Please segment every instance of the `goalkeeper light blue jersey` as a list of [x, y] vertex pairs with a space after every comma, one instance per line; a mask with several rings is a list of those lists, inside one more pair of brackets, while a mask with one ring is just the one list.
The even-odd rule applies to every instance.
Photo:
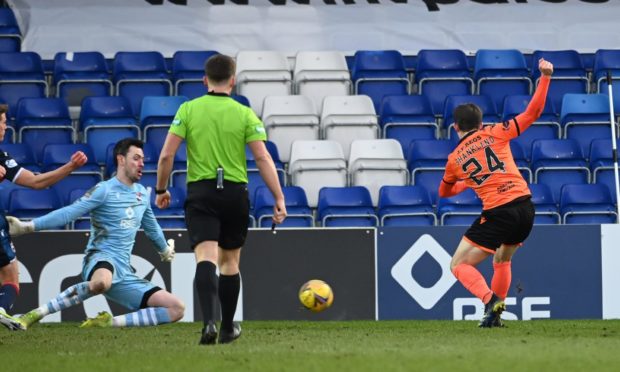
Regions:
[[129, 266], [131, 254], [138, 229], [143, 228], [147, 236], [155, 245], [159, 252], [166, 250], [167, 244], [161, 228], [157, 222], [150, 205], [150, 195], [151, 189], [136, 183], [131, 187], [124, 184], [115, 177], [109, 180], [100, 182], [74, 203], [33, 220], [36, 231], [50, 229], [63, 226], [89, 212], [91, 220], [91, 231], [86, 250], [87, 255], [101, 252], [123, 266]]

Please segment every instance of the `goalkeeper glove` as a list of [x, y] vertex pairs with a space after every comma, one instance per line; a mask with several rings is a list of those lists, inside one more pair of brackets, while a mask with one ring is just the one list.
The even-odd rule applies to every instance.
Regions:
[[170, 239], [168, 240], [167, 241], [167, 246], [165, 250], [159, 254], [163, 262], [170, 262], [174, 259], [175, 251], [175, 243], [174, 239]]
[[30, 233], [34, 231], [34, 225], [33, 221], [22, 221], [15, 217], [11, 216], [6, 216], [6, 219], [9, 225], [9, 234], [14, 237]]

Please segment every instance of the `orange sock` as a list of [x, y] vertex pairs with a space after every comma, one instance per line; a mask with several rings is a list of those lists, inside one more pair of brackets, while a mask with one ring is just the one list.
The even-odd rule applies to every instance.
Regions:
[[511, 261], [500, 263], [493, 263], [494, 274], [492, 278], [491, 284], [491, 288], [494, 293], [503, 300], [505, 299], [508, 293], [511, 282]]
[[486, 304], [491, 298], [493, 294], [481, 273], [473, 266], [466, 264], [458, 264], [452, 271], [455, 276], [463, 285], [467, 290], [480, 299]]

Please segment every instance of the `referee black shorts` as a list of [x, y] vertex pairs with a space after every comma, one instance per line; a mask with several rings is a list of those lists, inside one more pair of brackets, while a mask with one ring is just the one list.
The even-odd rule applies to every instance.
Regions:
[[187, 197], [185, 203], [185, 218], [192, 248], [204, 241], [218, 241], [219, 246], [224, 249], [235, 249], [243, 246], [247, 235], [249, 220], [249, 202], [247, 184], [225, 181], [223, 190], [217, 190], [215, 180], [201, 180], [187, 184]]
[[515, 245], [523, 242], [529, 235], [533, 227], [535, 211], [534, 206], [529, 195], [515, 199], [508, 203], [482, 212], [481, 216], [476, 220], [466, 232], [464, 236], [470, 243], [486, 251], [493, 253], [503, 244]]

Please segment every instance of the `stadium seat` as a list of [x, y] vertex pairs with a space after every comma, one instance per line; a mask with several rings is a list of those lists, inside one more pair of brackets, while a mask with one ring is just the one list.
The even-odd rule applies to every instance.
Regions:
[[19, 188], [11, 191], [8, 206], [8, 214], [21, 219], [31, 219], [46, 214], [62, 207], [61, 201], [55, 190], [51, 189], [33, 190], [34, 189]]
[[453, 113], [454, 109], [460, 105], [471, 103], [477, 105], [482, 110], [483, 116], [482, 120], [485, 125], [498, 123], [499, 117], [496, 105], [490, 97], [483, 95], [466, 95], [462, 96], [454, 95], [446, 97], [443, 113], [443, 126], [447, 131], [447, 137], [452, 138], [456, 136], [456, 132], [454, 128], [454, 124]]
[[[170, 186], [184, 188], [186, 188], [187, 180], [186, 182], [187, 170], [187, 142], [182, 142], [176, 152], [174, 157], [173, 168], [170, 177]], [[154, 151], [154, 155], [155, 164], [154, 171], [156, 174], [156, 167], [158, 159], [158, 151]]]
[[159, 152], [162, 148], [170, 126], [181, 104], [189, 100], [183, 96], [148, 96], [143, 99], [140, 112], [140, 123], [143, 135], [144, 141], [153, 145]]
[[581, 148], [576, 140], [566, 139], [560, 140], [536, 140], [532, 145], [532, 155], [531, 168], [534, 173], [534, 182], [547, 184], [553, 193], [555, 203], [559, 203], [561, 187], [565, 184], [585, 184], [589, 183], [590, 173], [582, 152]]
[[590, 169], [592, 173], [592, 183], [606, 185], [610, 191], [613, 202], [617, 204], [616, 186], [615, 182], [613, 156], [612, 153], [612, 139], [596, 139], [591, 142], [590, 159]]
[[456, 195], [449, 198], [439, 198], [437, 209], [441, 225], [470, 225], [476, 220], [482, 211], [482, 202], [477, 196], [475, 192], [471, 189], [466, 189], [466, 190]]
[[435, 113], [439, 114], [443, 112], [444, 105], [446, 98], [450, 95], [470, 95], [474, 94], [474, 83], [469, 70], [466, 57], [463, 51], [459, 50], [420, 50], [417, 57], [417, 63], [415, 71], [415, 80], [417, 84], [418, 93], [428, 99]]
[[[91, 223], [89, 213], [86, 214], [76, 219], [70, 223], [70, 228], [73, 230], [91, 230]], [[73, 189], [69, 195], [69, 202], [70, 204], [74, 202], [83, 196], [88, 190], [86, 189]]]
[[290, 161], [291, 144], [296, 140], [319, 140], [319, 118], [314, 104], [310, 97], [297, 95], [291, 96], [270, 96], [265, 98], [264, 103], [262, 120], [264, 124], [269, 140], [276, 144], [279, 151], [280, 159], [285, 162]]
[[533, 182], [533, 176], [524, 152], [523, 147], [519, 143], [514, 141], [510, 141], [510, 146], [513, 159], [518, 168], [526, 182], [531, 183]]
[[444, 173], [448, 155], [452, 152], [454, 145], [452, 142], [444, 140], [419, 140], [412, 142], [407, 154], [408, 168], [411, 174], [411, 184], [424, 186], [431, 197], [431, 201], [434, 206], [437, 202], [437, 191]]
[[384, 186], [380, 189], [378, 207], [378, 214], [381, 226], [433, 226], [437, 224], [437, 220], [428, 191], [423, 186]]
[[[285, 198], [287, 212], [287, 216], [284, 222], [277, 227], [313, 227], [314, 225], [312, 210], [309, 208], [305, 192], [301, 187], [293, 186], [282, 187]], [[273, 196], [270, 191], [266, 186], [261, 186], [256, 189], [254, 200], [254, 215], [257, 221], [257, 226], [261, 228], [271, 227], [272, 222], [274, 201]]]
[[345, 157], [341, 145], [335, 141], [318, 140], [314, 141], [305, 141], [302, 140], [293, 142], [288, 170], [290, 178], [291, 185], [302, 187], [306, 193], [308, 201], [310, 207], [317, 207], [319, 190], [323, 187], [343, 187], [347, 185], [347, 170]]
[[436, 121], [435, 114], [427, 97], [418, 95], [402, 95], [400, 96], [388, 96], [384, 97], [381, 107], [380, 118], [380, 122], [382, 129], [382, 137], [396, 139], [401, 145], [403, 152], [406, 152], [411, 142], [418, 139], [435, 139], [439, 137], [439, 127]]
[[48, 85], [45, 78], [42, 61], [39, 55], [33, 52], [10, 53], [0, 53], [0, 101], [9, 105], [9, 112], [7, 116], [8, 121], [11, 122], [15, 121], [16, 108], [20, 99], [28, 97], [32, 97], [41, 98], [47, 96], [48, 90]]
[[18, 141], [28, 145], [33, 151], [37, 162], [41, 162], [45, 145], [53, 143], [63, 143], [68, 144], [74, 142], [77, 135], [71, 121], [67, 105], [62, 99], [56, 98], [24, 98], [19, 101], [17, 109], [16, 122], [16, 128], [18, 131]]
[[155, 201], [156, 196], [154, 191], [151, 191], [150, 196], [151, 208], [157, 220], [162, 228], [186, 228], [184, 214], [184, 205], [186, 197], [185, 189], [176, 187], [169, 187], [168, 190], [171, 196], [169, 207], [165, 209], [160, 209], [156, 206]]
[[366, 95], [370, 97], [375, 107], [375, 111], [379, 112], [381, 103], [384, 97], [390, 95], [405, 95], [410, 93], [410, 84], [401, 53], [395, 50], [381, 50], [371, 51], [365, 50], [355, 52], [353, 66], [351, 72], [352, 78], [354, 85], [354, 93], [357, 95]]
[[266, 96], [279, 96], [290, 95], [292, 91], [292, 79], [288, 61], [285, 55], [279, 52], [273, 51], [241, 51], [237, 54], [236, 61], [237, 65], [236, 88], [236, 92], [241, 95], [246, 96], [249, 100], [253, 109], [259, 117], [262, 116], [263, 102]]
[[234, 100], [247, 107], [251, 107], [251, 105], [248, 98], [242, 95], [232, 94], [229, 96], [234, 99]]
[[586, 158], [589, 158], [589, 153], [590, 145], [593, 139], [604, 138], [611, 138], [610, 115], [610, 110], [607, 96], [600, 94], [565, 94], [563, 100], [562, 109], [560, 119], [561, 124], [564, 129], [564, 138], [574, 139], [578, 141]]
[[3, 143], [0, 147], [1, 150], [8, 153], [20, 166], [29, 170], [34, 173], [42, 171], [35, 158], [34, 153], [28, 144], [18, 143]]
[[324, 227], [378, 227], [379, 221], [373, 209], [370, 194], [366, 188], [359, 186], [352, 187], [325, 187], [320, 190], [319, 194], [317, 212], [317, 220]]
[[[249, 146], [246, 146], [246, 159], [247, 165], [248, 187], [248, 191], [250, 195], [250, 205], [253, 210], [254, 207], [254, 198], [256, 189], [262, 186], [266, 186], [266, 184], [261, 176]], [[286, 174], [284, 165], [280, 160], [277, 146], [272, 141], [266, 141], [265, 144], [267, 149], [271, 156], [275, 166], [279, 181], [281, 186], [284, 186], [286, 182]]]
[[206, 61], [212, 56], [218, 54], [216, 51], [178, 51], [174, 53], [172, 60], [172, 78], [174, 82], [174, 94], [178, 96], [183, 96], [192, 99], [199, 97], [207, 93], [207, 88], [204, 84], [203, 79], [205, 75], [205, 69]]
[[509, 95], [526, 94], [532, 94], [532, 83], [525, 59], [523, 55], [520, 51], [513, 49], [494, 50], [488, 49], [481, 49], [476, 52], [474, 75], [474, 79], [476, 82], [476, 94], [487, 95], [491, 97], [500, 113], [503, 109], [504, 98]]
[[[538, 120], [516, 138], [512, 140], [512, 143], [519, 143], [523, 148], [526, 159], [531, 159], [531, 145], [534, 140], [539, 139], [557, 139], [561, 138], [561, 127], [559, 121], [559, 117], [556, 112], [553, 104], [551, 100], [546, 100], [543, 111]], [[525, 111], [531, 100], [532, 96], [528, 95], [505, 96], [504, 105], [501, 121], [506, 121], [514, 118]]]
[[328, 95], [349, 95], [351, 92], [351, 78], [344, 55], [340, 52], [336, 51], [301, 51], [296, 54], [295, 62], [294, 77], [295, 93], [301, 95], [309, 97], [313, 102], [317, 112], [321, 110], [323, 99]]
[[56, 97], [64, 99], [68, 106], [78, 108], [73, 110], [79, 115], [78, 109], [81, 108], [82, 101], [85, 97], [92, 96], [111, 96], [113, 93], [113, 85], [108, 72], [106, 62], [104, 56], [99, 52], [60, 52], [55, 55], [54, 64], [53, 80], [56, 87]]
[[547, 100], [552, 102], [554, 106], [561, 110], [562, 101], [563, 95], [569, 93], [584, 94], [589, 93], [589, 80], [581, 58], [578, 52], [573, 50], [547, 51], [535, 50], [532, 55], [532, 80], [537, 87], [541, 74], [538, 68], [538, 62], [541, 57], [553, 63], [553, 73], [547, 96]]
[[611, 195], [608, 188], [603, 185], [597, 184], [567, 184], [562, 187], [560, 201], [560, 211], [564, 224], [593, 224], [616, 223], [618, 217], [615, 206], [612, 201]]
[[[611, 72], [612, 79], [616, 82], [612, 84], [613, 88], [613, 96], [620, 96], [620, 83], [619, 85], [616, 80], [620, 80], [620, 49], [600, 49], [595, 52], [594, 58], [593, 75], [592, 79], [596, 86], [596, 90], [598, 93], [607, 94], [608, 90], [606, 79], [607, 72]], [[620, 112], [620, 108], [618, 108], [615, 112]]]
[[400, 144], [396, 140], [390, 139], [378, 139], [376, 140], [354, 140], [351, 145], [351, 151], [348, 162], [348, 167], [350, 182], [350, 186], [364, 186], [369, 190], [373, 206], [377, 206], [379, 198], [379, 190], [385, 185], [404, 186], [408, 184], [409, 174]]
[[9, 201], [11, 192], [16, 189], [30, 189], [8, 181], [0, 182], [0, 208], [6, 212], [9, 207]]
[[547, 185], [540, 183], [542, 184], [532, 184], [528, 185], [532, 195], [532, 202], [535, 207], [535, 219], [534, 223], [538, 225], [543, 224], [561, 224], [561, 217], [558, 210], [558, 206], [554, 200], [552, 192]]
[[13, 12], [10, 8], [0, 8], [0, 52], [19, 52], [21, 49], [21, 44], [22, 40], [21, 33]]
[[132, 111], [131, 105], [128, 99], [124, 97], [86, 97], [82, 103], [82, 108], [80, 114], [80, 125], [83, 130], [84, 136], [84, 142], [89, 144], [92, 147], [95, 159], [98, 163], [103, 165], [107, 159], [105, 158], [108, 145], [115, 143], [121, 139], [129, 137], [140, 138], [140, 129]]
[[351, 141], [358, 139], [376, 139], [380, 137], [380, 130], [375, 109], [371, 99], [367, 96], [362, 95], [360, 96], [331, 96], [325, 97], [321, 114], [320, 126], [322, 134], [322, 138], [339, 142], [341, 144], [345, 157], [349, 157]]
[[116, 94], [128, 99], [131, 105], [132, 113], [136, 114], [140, 112], [140, 108], [142, 100], [145, 96], [168, 96], [172, 94], [173, 90], [172, 84], [168, 77], [165, 60], [162, 54], [158, 52], [117, 52], [114, 58], [113, 67], [113, 80], [115, 84]]
[[70, 203], [70, 194], [73, 189], [84, 189], [88, 190], [99, 182], [103, 180], [101, 169], [94, 159], [92, 149], [87, 144], [49, 144], [44, 147], [42, 160], [43, 164], [43, 170], [45, 172], [54, 170], [70, 161], [72, 155], [77, 151], [82, 151], [87, 156], [88, 160], [86, 164], [74, 171], [69, 175], [56, 183], [53, 187], [56, 191], [64, 206]]

